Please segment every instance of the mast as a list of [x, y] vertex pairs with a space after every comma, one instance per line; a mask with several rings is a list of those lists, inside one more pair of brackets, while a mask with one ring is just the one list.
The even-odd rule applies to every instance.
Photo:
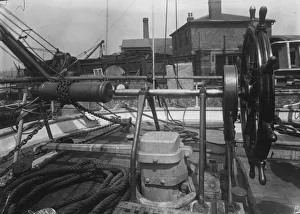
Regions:
[[[176, 30], [176, 37], [178, 38], [178, 4], [177, 0], [175, 0], [175, 14], [176, 18], [175, 16]], [[179, 86], [178, 72], [179, 74], [178, 69], [178, 59], [176, 59], [176, 74], [177, 80], [176, 78], [177, 90]], [[175, 56], [178, 56], [177, 51], [176, 52]], [[180, 39], [176, 39], [178, 40]]]
[[105, 47], [105, 53], [107, 56], [108, 52], [108, 0], [106, 2], [106, 32]]
[[152, 61], [153, 79], [153, 89], [155, 89], [155, 48], [154, 50], [155, 44], [155, 40], [154, 42], [155, 38], [154, 40], [155, 36], [154, 27], [155, 24], [154, 17], [155, 19], [154, 14], [155, 14], [154, 11], [154, 0], [152, 0], [152, 60], [154, 61]]
[[167, 26], [168, 22], [167, 24], [168, 20], [168, 0], [166, 0], [166, 9], [165, 24], [165, 39], [164, 37], [165, 41], [163, 42], [165, 42], [164, 47], [164, 51], [165, 57], [166, 59], [166, 45], [167, 41], [166, 43], [167, 37]]

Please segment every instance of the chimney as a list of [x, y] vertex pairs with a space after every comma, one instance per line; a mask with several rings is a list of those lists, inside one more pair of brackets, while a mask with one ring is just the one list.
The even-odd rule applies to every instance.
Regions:
[[209, 10], [209, 19], [212, 20], [220, 20], [222, 19], [221, 4], [221, 0], [208, 0]]
[[193, 13], [188, 13], [187, 22], [194, 20]]
[[149, 31], [148, 18], [143, 18], [143, 38], [145, 39], [149, 38]]

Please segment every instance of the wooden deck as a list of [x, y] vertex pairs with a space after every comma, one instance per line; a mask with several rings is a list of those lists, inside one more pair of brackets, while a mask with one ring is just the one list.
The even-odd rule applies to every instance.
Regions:
[[[268, 180], [266, 186], [261, 186], [256, 179], [253, 180], [248, 178], [254, 196], [258, 206], [262, 213], [294, 213], [295, 206], [300, 204], [300, 161], [296, 161], [278, 160], [274, 159], [268, 161], [267, 166], [266, 175]], [[125, 167], [129, 167], [130, 161], [130, 155], [125, 155], [105, 154], [98, 152], [83, 152], [67, 151], [49, 163], [44, 167], [50, 169], [59, 167], [70, 166], [81, 162], [85, 159], [96, 159], [103, 163], [110, 164], [120, 165]], [[222, 123], [216, 124], [208, 124], [206, 133], [207, 142], [207, 157], [209, 163], [210, 159], [219, 164], [225, 163], [225, 154]], [[50, 207], [54, 204], [67, 198], [90, 191], [100, 185], [94, 182], [85, 182], [81, 184], [71, 186], [66, 189], [49, 195], [42, 200], [35, 208]], [[126, 138], [128, 133], [117, 131], [110, 135], [96, 138], [92, 143], [111, 144], [130, 144]], [[197, 143], [187, 142], [186, 145], [192, 146], [195, 151], [193, 156], [190, 160], [192, 164], [198, 165], [198, 160]], [[141, 135], [148, 131], [155, 131], [153, 123], [147, 122], [142, 125]], [[95, 136], [98, 133], [93, 133], [86, 136], [73, 139], [76, 143], [84, 139]], [[249, 167], [247, 159], [242, 156], [240, 157], [247, 172], [249, 171]], [[242, 138], [241, 133], [237, 127], [236, 138], [239, 142]], [[187, 128], [188, 130], [198, 132], [197, 126], [193, 128]], [[283, 141], [286, 136], [280, 136], [279, 140]], [[297, 139], [290, 139], [295, 143]]]
[[[258, 180], [257, 178], [253, 179], [248, 178], [249, 183], [254, 197], [258, 206], [262, 213], [294, 213], [295, 207], [300, 205], [300, 161], [274, 160], [267, 160], [266, 170], [267, 184], [263, 186], [259, 184]], [[247, 158], [243, 157], [240, 157], [241, 161], [242, 161], [245, 168], [246, 172], [249, 172], [249, 166]]]

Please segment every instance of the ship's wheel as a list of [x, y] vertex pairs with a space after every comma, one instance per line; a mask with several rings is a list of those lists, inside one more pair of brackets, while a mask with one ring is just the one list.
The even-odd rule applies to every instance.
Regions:
[[275, 106], [274, 76], [273, 71], [273, 66], [276, 61], [276, 58], [272, 56], [271, 47], [268, 35], [266, 29], [265, 19], [267, 11], [267, 7], [261, 7], [259, 13], [259, 23], [255, 19], [255, 8], [251, 6], [250, 13], [251, 23], [246, 32], [244, 39], [241, 64], [240, 81], [240, 88], [241, 92], [240, 97], [241, 121], [244, 146], [250, 166], [250, 171], [249, 176], [254, 179], [255, 175], [255, 166], [258, 166], [259, 177], [259, 181], [262, 185], [266, 184], [266, 178], [264, 172], [267, 157], [270, 149], [271, 143], [277, 140], [277, 136], [273, 132], [274, 128]]

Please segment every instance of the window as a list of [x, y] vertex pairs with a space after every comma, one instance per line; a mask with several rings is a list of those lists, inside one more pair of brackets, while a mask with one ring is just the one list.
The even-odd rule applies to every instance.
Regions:
[[235, 65], [237, 62], [237, 56], [233, 55], [229, 55], [228, 57], [227, 55], [227, 61], [228, 59], [227, 65]]

